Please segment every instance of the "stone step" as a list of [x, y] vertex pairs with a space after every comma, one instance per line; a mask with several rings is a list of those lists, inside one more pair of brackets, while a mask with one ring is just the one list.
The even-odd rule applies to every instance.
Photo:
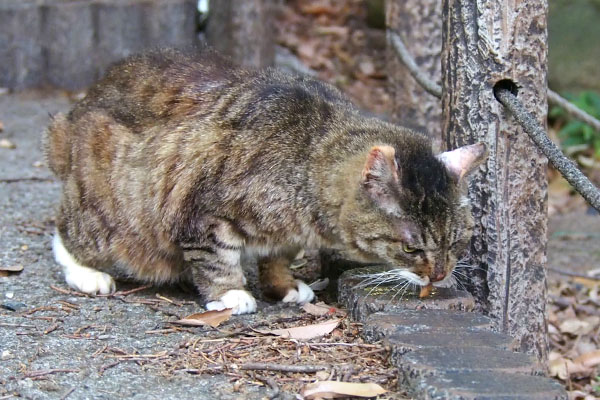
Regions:
[[567, 400], [568, 397], [564, 389], [558, 382], [544, 377], [492, 371], [454, 371], [425, 377], [408, 385], [411, 389], [410, 394], [418, 399], [439, 400], [551, 400]]
[[338, 283], [338, 301], [346, 307], [354, 319], [363, 322], [370, 314], [383, 311], [387, 312], [411, 309], [419, 310], [424, 309], [437, 309], [471, 311], [475, 308], [474, 298], [468, 292], [450, 288], [434, 288], [431, 294], [425, 298], [419, 298], [418, 293], [415, 289], [404, 292], [399, 291], [399, 284], [374, 285], [364, 285], [365, 280], [385, 270], [384, 267], [369, 267], [345, 271], [340, 277]]
[[392, 361], [404, 375], [414, 379], [419, 379], [427, 376], [450, 372], [492, 371], [531, 375], [544, 375], [544, 370], [531, 355], [487, 347], [426, 347], [403, 354], [399, 352], [392, 353]]
[[468, 293], [450, 289], [437, 289], [428, 297], [421, 299], [416, 292], [405, 293], [401, 296], [392, 284], [376, 286], [361, 285], [369, 275], [382, 272], [382, 267], [365, 267], [346, 271], [341, 275], [338, 285], [339, 301], [347, 307], [352, 317], [364, 323], [363, 335], [367, 341], [385, 341], [392, 349], [390, 360], [399, 370], [399, 385], [416, 399], [567, 399], [566, 391], [559, 383], [543, 376], [545, 368], [538, 363], [536, 358], [528, 354], [515, 352], [516, 342], [509, 335], [493, 332], [495, 324], [490, 318], [470, 311], [474, 308], [474, 300]]
[[396, 354], [402, 355], [408, 352], [426, 348], [450, 348], [459, 347], [480, 348], [484, 347], [511, 351], [515, 351], [517, 347], [516, 341], [508, 335], [486, 331], [466, 331], [455, 330], [450, 332], [430, 331], [425, 331], [410, 333], [396, 333], [392, 334], [385, 339], [393, 348]]
[[494, 323], [490, 318], [477, 313], [438, 309], [423, 309], [421, 310], [400, 310], [393, 312], [380, 312], [374, 313], [366, 317], [364, 321], [363, 333], [372, 341], [376, 341], [396, 333], [409, 333], [425, 331], [431, 332], [436, 331], [449, 332], [470, 330], [477, 331], [493, 329]]

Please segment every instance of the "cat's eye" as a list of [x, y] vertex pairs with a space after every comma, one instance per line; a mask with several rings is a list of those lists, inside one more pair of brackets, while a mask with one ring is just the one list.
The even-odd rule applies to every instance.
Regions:
[[409, 246], [408, 244], [404, 243], [403, 244], [403, 251], [406, 253], [413, 253], [417, 251], [419, 249]]

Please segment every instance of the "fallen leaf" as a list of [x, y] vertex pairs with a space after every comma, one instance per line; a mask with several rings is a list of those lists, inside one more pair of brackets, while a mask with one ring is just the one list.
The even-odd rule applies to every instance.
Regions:
[[576, 335], [585, 335], [593, 331], [600, 322], [600, 317], [592, 316], [584, 319], [573, 318], [569, 318], [562, 321], [559, 326], [559, 330], [563, 333], [568, 333]]
[[589, 374], [595, 369], [587, 367], [580, 363], [576, 363], [571, 360], [564, 358], [560, 357], [549, 362], [549, 372], [550, 376], [559, 378], [563, 380], [567, 380], [571, 375], [580, 375], [578, 374], [587, 375]]
[[306, 14], [330, 14], [335, 15], [336, 11], [337, 10], [327, 4], [322, 4], [316, 3], [318, 4], [308, 4], [301, 7], [301, 11]]
[[218, 326], [223, 322], [227, 320], [231, 317], [233, 309], [229, 308], [221, 310], [213, 310], [201, 313], [195, 313], [177, 321], [173, 321], [173, 323], [189, 326], [199, 326], [208, 325], [214, 328]]
[[318, 304], [307, 303], [302, 306], [303, 310], [312, 315], [321, 316], [334, 313], [338, 310], [336, 308], [328, 305], [323, 302], [316, 303]]
[[288, 338], [305, 340], [323, 336], [328, 334], [336, 328], [340, 324], [340, 319], [335, 319], [321, 323], [289, 328], [269, 330], [257, 330], [255, 331], [264, 334], [269, 334], [283, 337], [284, 338]]
[[597, 279], [589, 278], [591, 279], [580, 277], [576, 277], [572, 280], [576, 283], [580, 284], [585, 287], [589, 289], [591, 289], [599, 285], [600, 285], [600, 281], [599, 283]]
[[23, 265], [16, 265], [4, 266], [0, 265], [0, 271], [13, 272], [20, 272], [24, 269]]
[[302, 391], [302, 396], [308, 400], [321, 398], [328, 399], [338, 398], [351, 396], [362, 397], [374, 397], [387, 391], [377, 384], [373, 383], [358, 383], [331, 381], [321, 381], [306, 385]]
[[11, 149], [15, 149], [16, 147], [16, 145], [14, 143], [7, 139], [3, 138], [4, 139], [0, 139], [0, 148]]
[[0, 121], [0, 131], [1, 133], [4, 129], [4, 125], [2, 121]]
[[590, 368], [600, 364], [600, 350], [595, 350], [581, 355], [573, 360], [574, 363], [577, 363]]

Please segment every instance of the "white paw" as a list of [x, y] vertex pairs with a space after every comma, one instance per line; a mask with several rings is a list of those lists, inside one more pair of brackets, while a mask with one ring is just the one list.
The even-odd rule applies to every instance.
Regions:
[[116, 289], [116, 285], [114, 279], [108, 274], [83, 266], [69, 266], [64, 268], [66, 282], [71, 287], [84, 293], [91, 294], [108, 294], [113, 293]]
[[219, 301], [212, 301], [206, 304], [206, 310], [221, 310], [227, 308], [233, 309], [233, 314], [237, 315], [256, 312], [257, 306], [256, 301], [250, 293], [244, 290], [229, 290], [221, 297]]
[[307, 284], [300, 280], [296, 280], [297, 288], [290, 290], [282, 300], [282, 302], [289, 303], [294, 302], [300, 304], [304, 304], [312, 301], [315, 296], [313, 291]]
[[53, 250], [56, 262], [63, 266], [66, 281], [69, 286], [79, 291], [89, 294], [108, 294], [116, 291], [116, 285], [114, 280], [110, 275], [82, 265], [77, 262], [64, 246], [61, 238], [56, 232], [53, 242]]

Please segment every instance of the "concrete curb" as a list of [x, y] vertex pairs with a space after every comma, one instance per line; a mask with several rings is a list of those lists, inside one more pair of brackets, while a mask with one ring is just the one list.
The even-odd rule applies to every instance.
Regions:
[[102, 76], [110, 64], [130, 54], [154, 47], [167, 47], [184, 48], [196, 45], [196, 2], [192, 0], [85, 0], [74, 1], [53, 0], [0, 0], [0, 56], [0, 86], [16, 90], [47, 85], [72, 90], [84, 89]]
[[486, 316], [471, 312], [474, 307], [473, 299], [468, 293], [456, 290], [438, 289], [428, 298], [420, 299], [416, 293], [396, 294], [391, 286], [360, 287], [361, 275], [379, 272], [378, 267], [367, 269], [363, 268], [347, 271], [341, 275], [338, 285], [340, 302], [346, 306], [353, 318], [364, 323], [363, 335], [368, 342], [384, 340], [392, 349], [390, 362], [398, 368], [399, 382], [403, 389], [416, 399], [568, 399], [567, 393], [559, 383], [544, 376], [545, 369], [532, 355], [516, 352], [516, 341], [504, 333], [493, 332], [494, 322]]

